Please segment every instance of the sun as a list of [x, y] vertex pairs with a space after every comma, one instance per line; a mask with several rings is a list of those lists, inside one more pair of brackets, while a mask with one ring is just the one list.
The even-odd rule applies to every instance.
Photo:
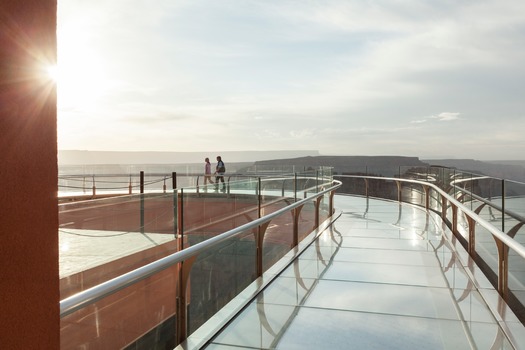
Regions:
[[51, 65], [46, 68], [46, 72], [48, 77], [49, 78], [56, 83], [58, 79], [58, 66], [56, 65]]

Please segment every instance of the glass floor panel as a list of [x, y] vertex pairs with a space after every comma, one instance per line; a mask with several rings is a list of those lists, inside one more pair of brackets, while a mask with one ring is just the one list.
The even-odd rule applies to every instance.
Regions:
[[494, 293], [488, 293], [488, 299], [483, 292], [488, 286], [477, 270], [467, 271], [464, 253], [456, 252], [457, 243], [451, 244], [438, 217], [419, 208], [392, 202], [345, 196], [335, 196], [335, 206], [343, 214], [326, 230], [240, 313], [207, 345], [207, 349], [436, 349], [514, 349], [504, 330], [511, 331], [512, 341], [517, 348], [525, 348], [525, 327], [506, 310], [505, 319], [492, 313], [488, 305], [496, 302]]

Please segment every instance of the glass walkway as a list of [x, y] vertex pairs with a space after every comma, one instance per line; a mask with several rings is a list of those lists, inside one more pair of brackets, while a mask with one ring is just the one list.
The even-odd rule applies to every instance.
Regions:
[[[525, 328], [500, 299], [497, 293], [483, 275], [469, 259], [467, 254], [438, 216], [418, 207], [394, 202], [350, 196], [335, 195], [335, 208], [342, 213], [331, 226], [323, 231], [312, 244], [265, 288], [206, 345], [207, 349], [471, 349], [525, 349]], [[191, 336], [178, 349], [190, 348], [199, 341]]]

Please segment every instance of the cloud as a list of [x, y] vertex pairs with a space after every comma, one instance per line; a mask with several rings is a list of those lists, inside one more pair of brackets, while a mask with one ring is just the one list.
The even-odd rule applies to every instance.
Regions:
[[298, 130], [291, 130], [289, 133], [289, 135], [293, 138], [299, 138], [299, 139], [315, 137], [316, 133], [314, 130], [310, 129], [300, 129]]
[[426, 123], [431, 120], [446, 121], [455, 121], [461, 119], [460, 117], [459, 117], [461, 113], [457, 112], [443, 112], [437, 115], [433, 115], [428, 117], [424, 117], [420, 119], [410, 121], [409, 123], [412, 124], [422, 124]]
[[[91, 149], [89, 140], [97, 140], [101, 128], [118, 129], [131, 140], [153, 134], [149, 146], [175, 149], [216, 146], [216, 135], [221, 135], [221, 148], [285, 148], [302, 147], [340, 150], [346, 148], [381, 153], [411, 150], [418, 137], [426, 136], [412, 152], [422, 152], [430, 136], [434, 141], [433, 148], [445, 147], [453, 136], [456, 149], [463, 151], [462, 141], [452, 133], [464, 134], [462, 119], [466, 116], [477, 121], [469, 125], [469, 134], [490, 135], [497, 123], [509, 125], [523, 124], [525, 81], [525, 2], [517, 0], [482, 0], [470, 2], [389, 1], [334, 0], [322, 2], [315, 0], [224, 0], [160, 1], [153, 6], [146, 0], [91, 1], [71, 0], [59, 6], [59, 28], [70, 34], [71, 42], [64, 43], [66, 36], [59, 36], [59, 61], [78, 56], [66, 54], [68, 49], [100, 61], [105, 83], [88, 87], [85, 79], [77, 79], [80, 86], [69, 91], [86, 91], [81, 102], [95, 92], [96, 97], [81, 104], [70, 103], [59, 111], [60, 143], [69, 148]], [[524, 148], [514, 127], [507, 141], [493, 140], [507, 147]], [[126, 139], [119, 139], [119, 148], [136, 147], [133, 143], [126, 145]], [[68, 137], [68, 130], [86, 133], [81, 137]], [[96, 123], [98, 130], [77, 126]], [[449, 124], [440, 122], [456, 122], [452, 132]]]
[[459, 117], [460, 113], [454, 112], [453, 113], [449, 112], [443, 112], [436, 116], [431, 117], [437, 119], [440, 121], [452, 121], [460, 119]]

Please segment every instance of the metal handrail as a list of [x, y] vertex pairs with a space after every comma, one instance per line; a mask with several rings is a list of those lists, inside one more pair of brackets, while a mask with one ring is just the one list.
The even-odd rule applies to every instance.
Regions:
[[[460, 191], [468, 195], [472, 198], [477, 200], [509, 216], [521, 222], [525, 222], [525, 217], [513, 211], [507, 209], [487, 199], [468, 191], [467, 189], [459, 187], [456, 187], [456, 190]], [[462, 179], [461, 182], [465, 182]], [[478, 178], [476, 179], [480, 179], [482, 178]]]
[[235, 228], [205, 241], [201, 242], [129, 272], [93, 287], [60, 301], [60, 318], [64, 317], [110, 295], [147, 278], [176, 264], [184, 261], [201, 253], [230, 238], [238, 235], [248, 230], [256, 228], [283, 214], [288, 212], [335, 190], [341, 186], [341, 182], [334, 181], [335, 184], [331, 187], [279, 210], [248, 223]]
[[386, 181], [405, 182], [431, 187], [455, 206], [475, 221], [510, 248], [520, 255], [521, 257], [525, 259], [525, 247], [502, 231], [493, 226], [493, 225], [471, 210], [457, 200], [446, 192], [434, 184], [417, 180], [397, 178], [378, 177], [351, 175], [334, 175], [334, 177], [373, 179]]

